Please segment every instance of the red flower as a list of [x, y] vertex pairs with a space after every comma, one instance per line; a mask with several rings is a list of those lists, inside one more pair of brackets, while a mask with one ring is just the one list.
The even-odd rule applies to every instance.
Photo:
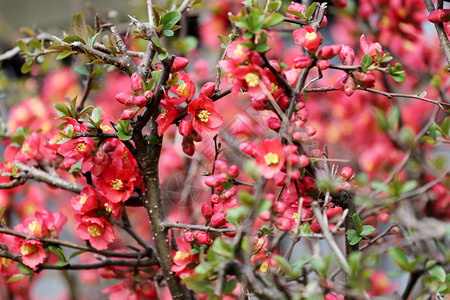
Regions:
[[96, 180], [97, 187], [100, 194], [108, 199], [108, 201], [115, 203], [122, 202], [126, 201], [133, 193], [135, 185], [134, 185], [138, 179], [138, 174], [134, 171], [130, 169], [126, 169], [118, 170], [114, 167], [110, 167], [103, 172], [101, 177]]
[[80, 159], [86, 156], [92, 152], [95, 148], [95, 144], [91, 138], [85, 137], [81, 137], [76, 139], [72, 139], [60, 145], [57, 152], [61, 155], [67, 158]]
[[376, 43], [366, 42], [364, 34], [362, 34], [360, 40], [360, 47], [363, 54], [369, 54], [372, 58], [373, 62], [375, 62], [376, 54], [377, 51], [380, 52], [382, 58], [384, 54], [383, 50], [382, 52], [382, 47], [377, 41]]
[[311, 53], [315, 52], [322, 43], [322, 36], [318, 33], [311, 27], [309, 26], [304, 26], [306, 27], [300, 29], [294, 30], [293, 34], [294, 38], [296, 44], [303, 46], [306, 49]]
[[98, 200], [97, 193], [92, 185], [88, 185], [82, 189], [81, 194], [77, 196], [72, 198], [71, 203], [72, 206], [75, 211], [76, 214], [84, 214], [97, 209], [99, 205], [98, 204]]
[[98, 250], [106, 249], [108, 244], [114, 240], [115, 236], [114, 231], [112, 227], [104, 217], [99, 218], [95, 217], [84, 216], [76, 218], [78, 223], [77, 228], [77, 232], [78, 236], [82, 239], [88, 240], [92, 246]]
[[179, 80], [182, 80], [184, 83], [174, 86], [170, 88], [170, 91], [176, 94], [179, 98], [171, 98], [166, 101], [170, 102], [176, 105], [186, 102], [189, 102], [193, 97], [195, 93], [195, 84], [190, 80], [188, 75], [187, 75], [184, 71], [179, 73]]
[[214, 105], [213, 101], [204, 95], [202, 93], [199, 98], [195, 99], [189, 104], [188, 109], [188, 113], [192, 115], [192, 125], [195, 131], [200, 134], [208, 136], [213, 136], [218, 134], [219, 128], [223, 123], [223, 119], [222, 115], [217, 112]]
[[161, 112], [159, 116], [157, 118], [158, 129], [158, 133], [161, 137], [164, 133], [172, 123], [178, 115], [175, 106], [167, 100], [163, 100], [160, 102], [161, 106]]
[[33, 132], [24, 142], [22, 145], [21, 149], [17, 153], [14, 159], [23, 162], [25, 162], [32, 161], [40, 159], [41, 154], [40, 154], [39, 150], [41, 142], [40, 136], [38, 134]]
[[273, 178], [281, 170], [284, 165], [285, 158], [284, 157], [283, 146], [277, 138], [271, 139], [265, 139], [259, 146], [258, 150], [258, 154], [256, 158], [256, 162], [261, 171], [263, 176], [267, 179]]
[[171, 268], [171, 272], [175, 272], [178, 277], [182, 277], [193, 273], [193, 266], [188, 268], [188, 265], [192, 265], [198, 262], [198, 254], [194, 255], [190, 254], [191, 248], [192, 248], [190, 244], [181, 239], [177, 239], [178, 251], [172, 251], [172, 259], [174, 264]]
[[22, 263], [35, 270], [37, 269], [36, 266], [44, 262], [46, 257], [45, 251], [42, 247], [42, 243], [36, 240], [29, 239], [29, 240], [20, 239], [20, 252], [22, 256]]

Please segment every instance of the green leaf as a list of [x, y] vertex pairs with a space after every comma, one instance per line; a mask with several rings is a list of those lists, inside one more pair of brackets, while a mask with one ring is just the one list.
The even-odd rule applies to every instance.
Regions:
[[270, 46], [266, 44], [258, 44], [255, 49], [257, 52], [262, 53], [266, 52], [270, 50]]
[[367, 54], [366, 53], [363, 57], [362, 61], [361, 63], [362, 67], [367, 69], [372, 63], [372, 59], [371, 55]]
[[11, 276], [7, 281], [7, 283], [15, 282], [16, 281], [20, 280], [29, 276], [30, 275], [20, 274], [15, 274]]
[[30, 268], [22, 263], [18, 263], [17, 267], [19, 270], [21, 272], [26, 275], [30, 275], [34, 274], [34, 271]]
[[174, 35], [174, 31], [170, 30], [163, 30], [163, 32], [162, 32], [164, 36], [170, 37]]
[[397, 247], [395, 247], [388, 250], [388, 254], [392, 261], [398, 266], [402, 269], [406, 271], [410, 272], [414, 271], [411, 268], [407, 257], [403, 250]]
[[77, 251], [71, 254], [68, 260], [70, 260], [75, 257], [87, 251], [85, 250], [80, 250], [78, 251]]
[[37, 49], [40, 50], [42, 46], [40, 42], [35, 39], [31, 39], [29, 42], [29, 45], [32, 46], [32, 47]]
[[361, 220], [359, 216], [355, 213], [352, 215], [352, 218], [354, 222], [356, 229], [356, 233], [357, 231], [358, 235], [360, 235], [362, 226]]
[[450, 135], [450, 117], [446, 117], [442, 123], [441, 125], [441, 129], [443, 133], [447, 136]]
[[284, 274], [288, 275], [288, 276], [293, 274], [293, 269], [290, 262], [282, 256], [278, 255], [273, 255], [272, 257], [277, 263], [280, 267]]
[[285, 12], [298, 17], [301, 19], [305, 20], [306, 18], [304, 14], [300, 12], [296, 11], [289, 10], [285, 10], [287, 11]]
[[48, 246], [48, 249], [57, 255], [60, 260], [65, 262], [66, 260], [63, 249], [61, 247], [53, 245], [49, 245], [51, 246]]
[[86, 24], [85, 17], [83, 13], [78, 13], [73, 16], [72, 23], [72, 30], [74, 34], [82, 38], [83, 39], [83, 43], [88, 40], [89, 36]]
[[16, 44], [17, 46], [22, 52], [27, 53], [28, 51], [28, 46], [24, 41], [20, 40], [16, 41]]
[[415, 189], [418, 185], [417, 181], [413, 180], [409, 181], [408, 181], [404, 184], [402, 186], [400, 190], [400, 194], [406, 193]]
[[235, 289], [237, 285], [238, 281], [237, 280], [233, 278], [225, 283], [225, 285], [223, 293], [224, 295], [228, 295], [232, 293]]
[[376, 229], [372, 226], [370, 225], [364, 225], [362, 228], [360, 235], [360, 236], [364, 236], [372, 234]]
[[276, 25], [282, 22], [284, 18], [281, 14], [275, 13], [271, 13], [273, 14], [269, 14], [264, 20], [264, 27], [268, 27]]
[[161, 20], [161, 24], [164, 24], [164, 30], [169, 30], [180, 20], [181, 16], [181, 14], [177, 11], [172, 11], [166, 14], [165, 14]]
[[189, 288], [198, 293], [203, 294], [213, 294], [214, 292], [214, 287], [211, 282], [205, 275], [201, 274], [194, 274], [188, 277], [187, 277], [182, 280], [182, 283], [186, 284]]
[[150, 135], [148, 135], [144, 138], [152, 145], [158, 145], [159, 141], [158, 137]]
[[262, 226], [260, 227], [262, 228], [258, 228], [259, 233], [260, 231], [261, 236], [268, 235], [273, 235], [273, 233], [274, 227], [269, 227], [268, 225], [264, 225]]
[[314, 2], [306, 9], [305, 16], [307, 20], [310, 20], [312, 16], [315, 11], [318, 4], [317, 2]]
[[92, 120], [96, 123], [100, 121], [101, 117], [101, 107], [96, 107], [98, 108], [93, 109], [91, 115]]
[[390, 192], [389, 188], [384, 182], [380, 181], [377, 181], [375, 180], [371, 182], [370, 187], [375, 190], [381, 192], [383, 192], [389, 194]]
[[215, 252], [215, 253], [228, 259], [232, 259], [235, 257], [235, 253], [234, 249], [232, 245], [227, 243], [223, 240], [219, 238], [217, 239], [216, 239], [211, 247], [211, 251]]
[[71, 55], [77, 53], [74, 51], [64, 51], [60, 53], [59, 53], [57, 57], [55, 58], [58, 60], [59, 60], [63, 59]]
[[346, 233], [348, 241], [350, 245], [354, 245], [358, 243], [362, 238], [357, 234], [356, 230], [352, 229], [348, 229]]
[[21, 68], [21, 72], [24, 74], [28, 73], [31, 70], [35, 63], [34, 59], [32, 62], [28, 64], [29, 63], [24, 63]]
[[121, 130], [118, 130], [117, 134], [119, 139], [123, 141], [126, 141], [131, 139], [132, 137], [132, 136], [125, 133]]
[[[445, 282], [446, 280], [446, 273], [443, 267], [439, 265], [435, 265], [437, 266], [432, 267], [428, 272], [440, 282]], [[426, 265], [427, 268], [434, 264], [436, 262], [434, 261], [428, 261]]]

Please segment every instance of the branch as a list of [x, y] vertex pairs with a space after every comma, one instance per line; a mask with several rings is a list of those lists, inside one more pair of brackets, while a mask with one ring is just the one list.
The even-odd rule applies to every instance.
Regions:
[[73, 264], [61, 265], [48, 263], [44, 263], [39, 265], [38, 266], [40, 270], [46, 269], [63, 270], [76, 270], [93, 269], [97, 269], [110, 266], [117, 266], [138, 267], [142, 267], [149, 266], [158, 265], [158, 260], [155, 258], [151, 259], [139, 260], [140, 259], [133, 260], [121, 259], [123, 260], [113, 259], [105, 259], [95, 263], [79, 264]]
[[79, 194], [83, 188], [83, 186], [79, 184], [73, 183], [65, 180], [61, 178], [40, 170], [33, 167], [30, 167], [19, 162], [15, 161], [14, 165], [18, 167], [20, 171], [25, 173], [27, 177], [33, 179], [37, 181], [44, 182], [52, 186], [56, 187], [73, 192]]
[[[441, 48], [442, 48], [447, 61], [447, 65], [450, 65], [450, 44], [446, 33], [442, 22], [438, 24], [434, 24], [440, 41]], [[424, 2], [427, 8], [429, 13], [431, 13], [436, 10], [435, 9], [433, 2], [430, 0], [424, 0]]]
[[22, 185], [28, 180], [28, 176], [26, 175], [22, 176], [21, 176], [15, 180], [10, 182], [0, 184], [0, 189], [9, 189], [17, 187]]
[[229, 232], [236, 232], [236, 228], [216, 228], [208, 226], [198, 225], [184, 224], [176, 222], [176, 223], [165, 220], [165, 221], [161, 223], [161, 226], [167, 229], [170, 228], [188, 229], [209, 232], [214, 232], [223, 234]]
[[81, 137], [95, 137], [107, 139], [112, 138], [118, 138], [118, 136], [116, 132], [77, 132], [75, 135], [76, 138]]
[[143, 251], [134, 253], [118, 252], [106, 250], [98, 250], [92, 247], [78, 244], [58, 239], [48, 238], [42, 238], [29, 235], [19, 232], [6, 228], [0, 228], [0, 233], [6, 234], [18, 237], [25, 239], [29, 239], [36, 240], [40, 242], [49, 244], [62, 246], [74, 249], [100, 254], [104, 256], [111, 257], [135, 258], [144, 257], [147, 253]]

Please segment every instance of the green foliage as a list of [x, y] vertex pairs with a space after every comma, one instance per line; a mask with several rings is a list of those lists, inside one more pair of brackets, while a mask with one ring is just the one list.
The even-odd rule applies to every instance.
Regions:
[[388, 74], [390, 74], [396, 82], [404, 82], [406, 78], [405, 73], [402, 69], [402, 65], [400, 63], [396, 63], [396, 64], [393, 69], [391, 65], [388, 65]]
[[365, 236], [372, 234], [375, 230], [374, 226], [368, 225], [362, 225], [362, 223], [360, 218], [355, 212], [352, 217], [355, 225], [355, 229], [348, 229], [346, 233], [350, 245], [355, 245]]
[[405, 253], [401, 248], [395, 247], [388, 250], [388, 255], [393, 262], [401, 269], [408, 272], [413, 272], [415, 268], [424, 258], [425, 257], [420, 256], [410, 261]]

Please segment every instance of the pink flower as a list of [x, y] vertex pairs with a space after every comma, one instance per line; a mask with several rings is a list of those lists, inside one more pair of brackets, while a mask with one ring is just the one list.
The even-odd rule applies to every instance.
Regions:
[[157, 118], [158, 129], [158, 133], [161, 137], [164, 133], [169, 127], [176, 118], [178, 114], [176, 109], [174, 105], [167, 100], [163, 100], [160, 102], [161, 106], [161, 112], [160, 114]]
[[76, 139], [72, 139], [60, 145], [57, 152], [61, 155], [67, 158], [80, 159], [86, 156], [92, 152], [95, 148], [95, 143], [91, 138], [87, 137], [81, 137]]
[[96, 218], [98, 217], [80, 216], [82, 217], [76, 217], [77, 223], [77, 233], [80, 238], [85, 240], [89, 240], [91, 245], [98, 250], [106, 249], [108, 244], [113, 241], [114, 241], [115, 235], [113, 228], [108, 222], [105, 217]]
[[380, 52], [381, 56], [381, 58], [384, 54], [383, 50], [382, 52], [382, 47], [377, 41], [376, 43], [366, 42], [364, 34], [362, 34], [360, 40], [360, 47], [363, 54], [369, 54], [372, 58], [373, 62], [375, 62], [376, 54], [377, 51]]
[[193, 97], [195, 93], [195, 84], [190, 79], [188, 75], [187, 75], [184, 71], [179, 73], [179, 80], [183, 80], [183, 83], [174, 86], [170, 88], [170, 91], [176, 94], [179, 98], [174, 97], [166, 100], [169, 102], [176, 105], [186, 102], [189, 102]]
[[88, 186], [84, 187], [79, 195], [71, 199], [71, 204], [76, 214], [85, 214], [98, 208], [98, 200], [97, 193], [92, 185], [86, 185]]
[[[293, 2], [292, 1], [288, 8], [288, 10], [293, 11], [299, 12], [303, 14], [305, 14], [306, 10], [304, 6], [299, 3]], [[286, 16], [289, 18], [295, 19], [299, 19], [299, 17], [289, 13], [286, 13]]]
[[285, 160], [283, 150], [283, 146], [280, 141], [276, 137], [271, 139], [266, 139], [259, 145], [258, 150], [258, 154], [256, 158], [256, 162], [263, 175], [266, 179], [271, 179], [281, 170], [284, 165]]
[[188, 106], [188, 112], [192, 117], [192, 125], [195, 131], [201, 135], [212, 136], [218, 134], [219, 129], [223, 122], [223, 116], [216, 111], [213, 101], [204, 95], [202, 93], [198, 98], [194, 99]]
[[308, 26], [303, 27], [305, 28], [299, 28], [301, 29], [294, 30], [293, 34], [294, 38], [296, 44], [303, 46], [306, 49], [311, 53], [314, 53], [322, 43], [322, 37], [319, 32], [318, 34], [312, 27]]
[[41, 154], [40, 154], [39, 150], [41, 142], [41, 138], [38, 134], [33, 132], [23, 143], [21, 148], [17, 153], [14, 159], [23, 162], [25, 162], [32, 161], [40, 159]]
[[[189, 254], [192, 248], [190, 244], [181, 239], [177, 239], [178, 251], [172, 251], [172, 259], [174, 263], [170, 271], [177, 273], [175, 274], [180, 277], [184, 274], [193, 272], [193, 268], [198, 261], [198, 254]], [[194, 265], [190, 267], [187, 265]]]
[[42, 243], [36, 240], [28, 239], [30, 240], [26, 240], [20, 239], [20, 252], [22, 256], [22, 263], [35, 270], [38, 268], [36, 266], [44, 262], [46, 257], [45, 251], [42, 247]]
[[121, 202], [125, 202], [133, 194], [135, 185], [139, 181], [138, 174], [133, 170], [129, 169], [125, 169], [119, 170], [113, 167], [110, 167], [104, 171], [101, 177], [96, 180], [96, 184], [98, 189], [98, 193], [105, 197], [110, 201], [116, 203]]

